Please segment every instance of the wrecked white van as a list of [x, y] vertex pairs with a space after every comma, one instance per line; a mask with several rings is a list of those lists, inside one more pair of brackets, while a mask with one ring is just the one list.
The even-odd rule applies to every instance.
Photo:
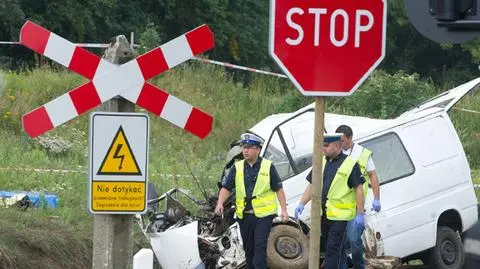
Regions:
[[[477, 203], [468, 162], [458, 135], [447, 113], [464, 95], [475, 93], [479, 87], [480, 79], [475, 79], [454, 89], [443, 93], [394, 119], [382, 120], [325, 113], [325, 132], [332, 133], [340, 124], [346, 124], [352, 127], [354, 134], [354, 141], [368, 148], [372, 151], [380, 182], [382, 209], [378, 214], [370, 210], [373, 195], [370, 189], [366, 198], [367, 224], [364, 243], [367, 255], [378, 256], [396, 256], [405, 261], [418, 258], [433, 268], [462, 268], [464, 257], [461, 234], [477, 222]], [[262, 156], [273, 161], [282, 179], [287, 199], [289, 215], [294, 216], [294, 210], [307, 184], [305, 178], [311, 168], [314, 120], [314, 103], [293, 113], [271, 115], [248, 130], [266, 139], [261, 154]], [[295, 222], [284, 224], [278, 222], [271, 232], [268, 248], [268, 262], [270, 268], [306, 268], [308, 263], [308, 235], [310, 220], [310, 208], [307, 208], [300, 222], [304, 233], [299, 233], [298, 226]], [[234, 152], [239, 149], [231, 148]]]

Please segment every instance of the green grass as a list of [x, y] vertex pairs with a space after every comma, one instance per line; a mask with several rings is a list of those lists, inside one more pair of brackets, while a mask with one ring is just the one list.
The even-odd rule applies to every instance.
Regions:
[[[458, 103], [455, 106], [450, 112], [450, 116], [459, 136], [461, 141], [472, 171], [472, 179], [475, 184], [480, 184], [480, 113], [479, 115], [480, 107], [480, 95], [478, 94], [466, 96]], [[475, 190], [478, 199], [480, 200], [480, 187]]]
[[[474, 184], [478, 184], [480, 186], [480, 174], [480, 169], [473, 169], [472, 172], [472, 179]], [[480, 187], [475, 189], [475, 190], [477, 197], [477, 198], [480, 202]]]
[[[88, 115], [83, 115], [35, 139], [31, 139], [22, 132], [20, 116], [86, 82], [83, 78], [66, 71], [54, 71], [44, 68], [22, 73], [3, 72], [5, 84], [0, 86], [0, 189], [9, 190], [48, 191], [58, 193], [60, 208], [53, 210], [42, 208], [23, 211], [15, 208], [7, 209], [0, 208], [0, 268], [91, 268], [92, 230], [92, 215], [87, 212], [87, 175]], [[230, 142], [239, 138], [240, 134], [266, 116], [274, 113], [294, 111], [314, 100], [301, 96], [288, 80], [256, 75], [248, 87], [233, 81], [223, 68], [198, 64], [188, 64], [176, 68], [150, 81], [154, 84], [183, 100], [213, 115], [214, 123], [212, 133], [202, 140], [163, 120], [150, 114], [150, 124], [149, 180], [154, 183], [159, 194], [173, 187], [181, 187], [192, 191], [198, 198], [202, 196], [189, 173], [193, 173], [207, 188], [210, 194], [216, 193], [216, 183], [219, 179]], [[452, 117], [459, 132], [472, 168], [472, 177], [480, 184], [480, 146], [478, 117], [462, 111], [454, 111]], [[458, 105], [465, 108], [479, 110], [480, 101], [473, 100]], [[134, 238], [137, 248], [147, 243], [137, 228]], [[59, 169], [72, 170], [67, 173], [43, 172], [28, 170], [33, 169]]]
[[[85, 82], [83, 78], [66, 71], [55, 71], [43, 68], [21, 73], [2, 72], [6, 83], [0, 90], [0, 177], [0, 189], [56, 192], [60, 200], [58, 209], [50, 210], [44, 208], [21, 211], [17, 209], [0, 209], [0, 228], [0, 268], [91, 268], [92, 215], [87, 212], [87, 173], [88, 115], [83, 115], [35, 139], [31, 139], [23, 133], [21, 126], [22, 115]], [[234, 83], [222, 68], [193, 64], [180, 67], [150, 81], [181, 99], [213, 115], [214, 125], [212, 133], [202, 140], [150, 113], [149, 180], [154, 183], [159, 194], [175, 186], [191, 190], [197, 197], [201, 197], [199, 190], [189, 174], [193, 173], [207, 188], [212, 195], [216, 193], [216, 183], [219, 179], [230, 142], [238, 138], [241, 133], [267, 115], [283, 111], [292, 111], [310, 102], [307, 97], [298, 103], [300, 95], [286, 80], [256, 76], [248, 89], [239, 83]], [[147, 243], [135, 225], [135, 236], [136, 248]], [[69, 173], [37, 172], [28, 169], [63, 169], [74, 171]], [[34, 258], [29, 258], [30, 252], [35, 252]], [[295, 100], [292, 104], [287, 100]]]
[[0, 239], [0, 268], [69, 268], [78, 269], [91, 267], [91, 260], [87, 257], [90, 257], [92, 252], [91, 245], [91, 236], [85, 236], [90, 234], [91, 225], [84, 221], [82, 216], [78, 216], [78, 224], [72, 225], [60, 217], [55, 217], [55, 213], [62, 215], [62, 209], [53, 211], [43, 210], [29, 210], [24, 212], [12, 207], [11, 209], [2, 209], [1, 213], [2, 217], [0, 221]]
[[450, 112], [453, 123], [459, 135], [471, 167], [476, 168], [480, 168], [480, 94], [464, 97]]

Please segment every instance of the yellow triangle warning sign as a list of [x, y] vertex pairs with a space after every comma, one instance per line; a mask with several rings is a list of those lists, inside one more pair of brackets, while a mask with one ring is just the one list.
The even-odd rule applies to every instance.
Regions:
[[120, 126], [113, 140], [101, 165], [96, 175], [142, 175], [140, 169], [123, 130], [122, 126]]

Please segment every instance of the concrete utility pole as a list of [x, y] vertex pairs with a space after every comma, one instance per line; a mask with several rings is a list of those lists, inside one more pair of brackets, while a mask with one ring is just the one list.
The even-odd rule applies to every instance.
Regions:
[[[133, 215], [94, 214], [93, 241], [93, 248], [92, 269], [133, 269]], [[104, 53], [103, 58], [112, 63], [119, 65], [129, 61], [134, 58], [134, 52], [127, 40], [125, 36], [121, 35], [114, 38], [111, 43]], [[103, 111], [118, 112], [135, 112], [135, 106], [136, 105], [119, 96], [103, 104], [99, 110]]]

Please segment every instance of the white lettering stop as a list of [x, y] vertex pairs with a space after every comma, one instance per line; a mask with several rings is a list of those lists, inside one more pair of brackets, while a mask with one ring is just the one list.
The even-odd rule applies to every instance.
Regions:
[[[343, 9], [335, 9], [330, 15], [330, 30], [329, 39], [332, 44], [337, 47], [343, 47], [348, 42], [349, 36], [349, 14]], [[374, 22], [374, 18], [370, 10], [360, 9], [355, 11], [355, 25], [354, 48], [360, 48], [360, 33], [369, 31], [372, 27]], [[286, 38], [286, 43], [292, 46], [300, 45], [304, 38], [304, 31], [301, 25], [293, 21], [292, 16], [296, 14], [300, 15], [304, 15], [304, 10], [298, 7], [293, 7], [287, 12], [286, 19], [288, 26], [296, 30], [298, 34], [295, 39], [290, 38]], [[321, 15], [329, 14], [327, 8], [309, 8], [308, 13], [314, 15], [314, 30], [313, 34], [314, 46], [319, 46], [320, 42], [320, 31]], [[336, 22], [343, 19], [343, 29], [336, 29]], [[368, 19], [368, 23], [364, 25], [361, 25], [362, 17], [366, 17]], [[342, 33], [340, 39], [337, 39], [336, 32]]]

